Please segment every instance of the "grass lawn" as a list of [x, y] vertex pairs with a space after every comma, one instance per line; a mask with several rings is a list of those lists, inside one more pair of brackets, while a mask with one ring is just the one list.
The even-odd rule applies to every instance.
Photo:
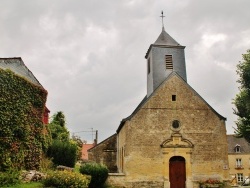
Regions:
[[8, 187], [1, 187], [4, 188], [42, 188], [43, 187], [42, 183], [37, 182], [34, 182], [30, 183], [26, 183], [15, 185]]

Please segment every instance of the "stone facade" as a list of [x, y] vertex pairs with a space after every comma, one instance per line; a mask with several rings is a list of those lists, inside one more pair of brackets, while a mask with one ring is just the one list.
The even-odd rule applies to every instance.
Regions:
[[105, 164], [108, 168], [110, 173], [115, 172], [117, 172], [116, 158], [117, 152], [116, 154], [117, 146], [116, 142], [117, 143], [116, 139], [117, 137], [116, 134], [113, 135], [100, 143], [92, 148], [88, 150], [88, 158], [90, 161], [94, 161], [101, 164]]
[[[123, 178], [126, 183], [126, 187], [133, 187], [138, 184], [138, 187], [152, 187], [148, 184], [157, 184], [158, 188], [162, 187], [166, 188], [170, 187], [170, 176], [169, 167], [170, 159], [174, 156], [182, 156], [185, 160], [185, 171], [186, 187], [198, 187], [198, 181], [209, 179], [209, 178], [222, 180], [228, 180], [228, 170], [227, 143], [225, 123], [225, 118], [218, 114], [180, 77], [173, 72], [161, 85], [139, 108], [136, 112], [125, 121], [118, 129], [118, 171], [125, 174]], [[179, 127], [173, 126], [174, 119], [180, 122]], [[148, 186], [139, 186], [147, 182]], [[177, 100], [173, 102], [173, 94]]]

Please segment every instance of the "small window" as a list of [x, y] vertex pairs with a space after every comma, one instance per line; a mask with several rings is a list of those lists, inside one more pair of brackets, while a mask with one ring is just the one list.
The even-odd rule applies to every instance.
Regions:
[[240, 153], [241, 151], [241, 146], [237, 144], [235, 147], [235, 151], [236, 153]]
[[172, 101], [176, 101], [176, 95], [172, 95]]
[[148, 74], [149, 74], [151, 70], [150, 69], [150, 58], [148, 58], [147, 62]]
[[236, 168], [242, 168], [242, 162], [241, 158], [236, 158]]
[[172, 55], [165, 55], [165, 59], [166, 67], [167, 70], [173, 70], [173, 64], [172, 59]]
[[244, 177], [243, 179], [243, 173], [237, 173], [237, 182], [240, 183], [238, 182], [243, 182]]

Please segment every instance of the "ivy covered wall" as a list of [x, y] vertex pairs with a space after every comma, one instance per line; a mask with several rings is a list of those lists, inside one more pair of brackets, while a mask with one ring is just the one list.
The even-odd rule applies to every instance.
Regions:
[[43, 88], [32, 83], [9, 70], [0, 69], [0, 171], [4, 171], [12, 168], [19, 169], [23, 168], [28, 169], [39, 169], [41, 157], [43, 151], [48, 147], [49, 138], [47, 132], [47, 126], [43, 125], [42, 118], [47, 96], [47, 91]]

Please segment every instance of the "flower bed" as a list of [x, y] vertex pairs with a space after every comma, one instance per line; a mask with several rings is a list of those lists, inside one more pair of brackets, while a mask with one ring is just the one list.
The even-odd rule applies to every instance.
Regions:
[[88, 188], [88, 186], [90, 182], [90, 176], [79, 174], [81, 173], [77, 173], [68, 171], [55, 171], [50, 173], [49, 172], [43, 183], [45, 187], [51, 187], [72, 188]]
[[224, 187], [224, 183], [218, 180], [214, 179], [207, 179], [209, 180], [201, 181], [199, 182], [200, 188], [222, 188]]

